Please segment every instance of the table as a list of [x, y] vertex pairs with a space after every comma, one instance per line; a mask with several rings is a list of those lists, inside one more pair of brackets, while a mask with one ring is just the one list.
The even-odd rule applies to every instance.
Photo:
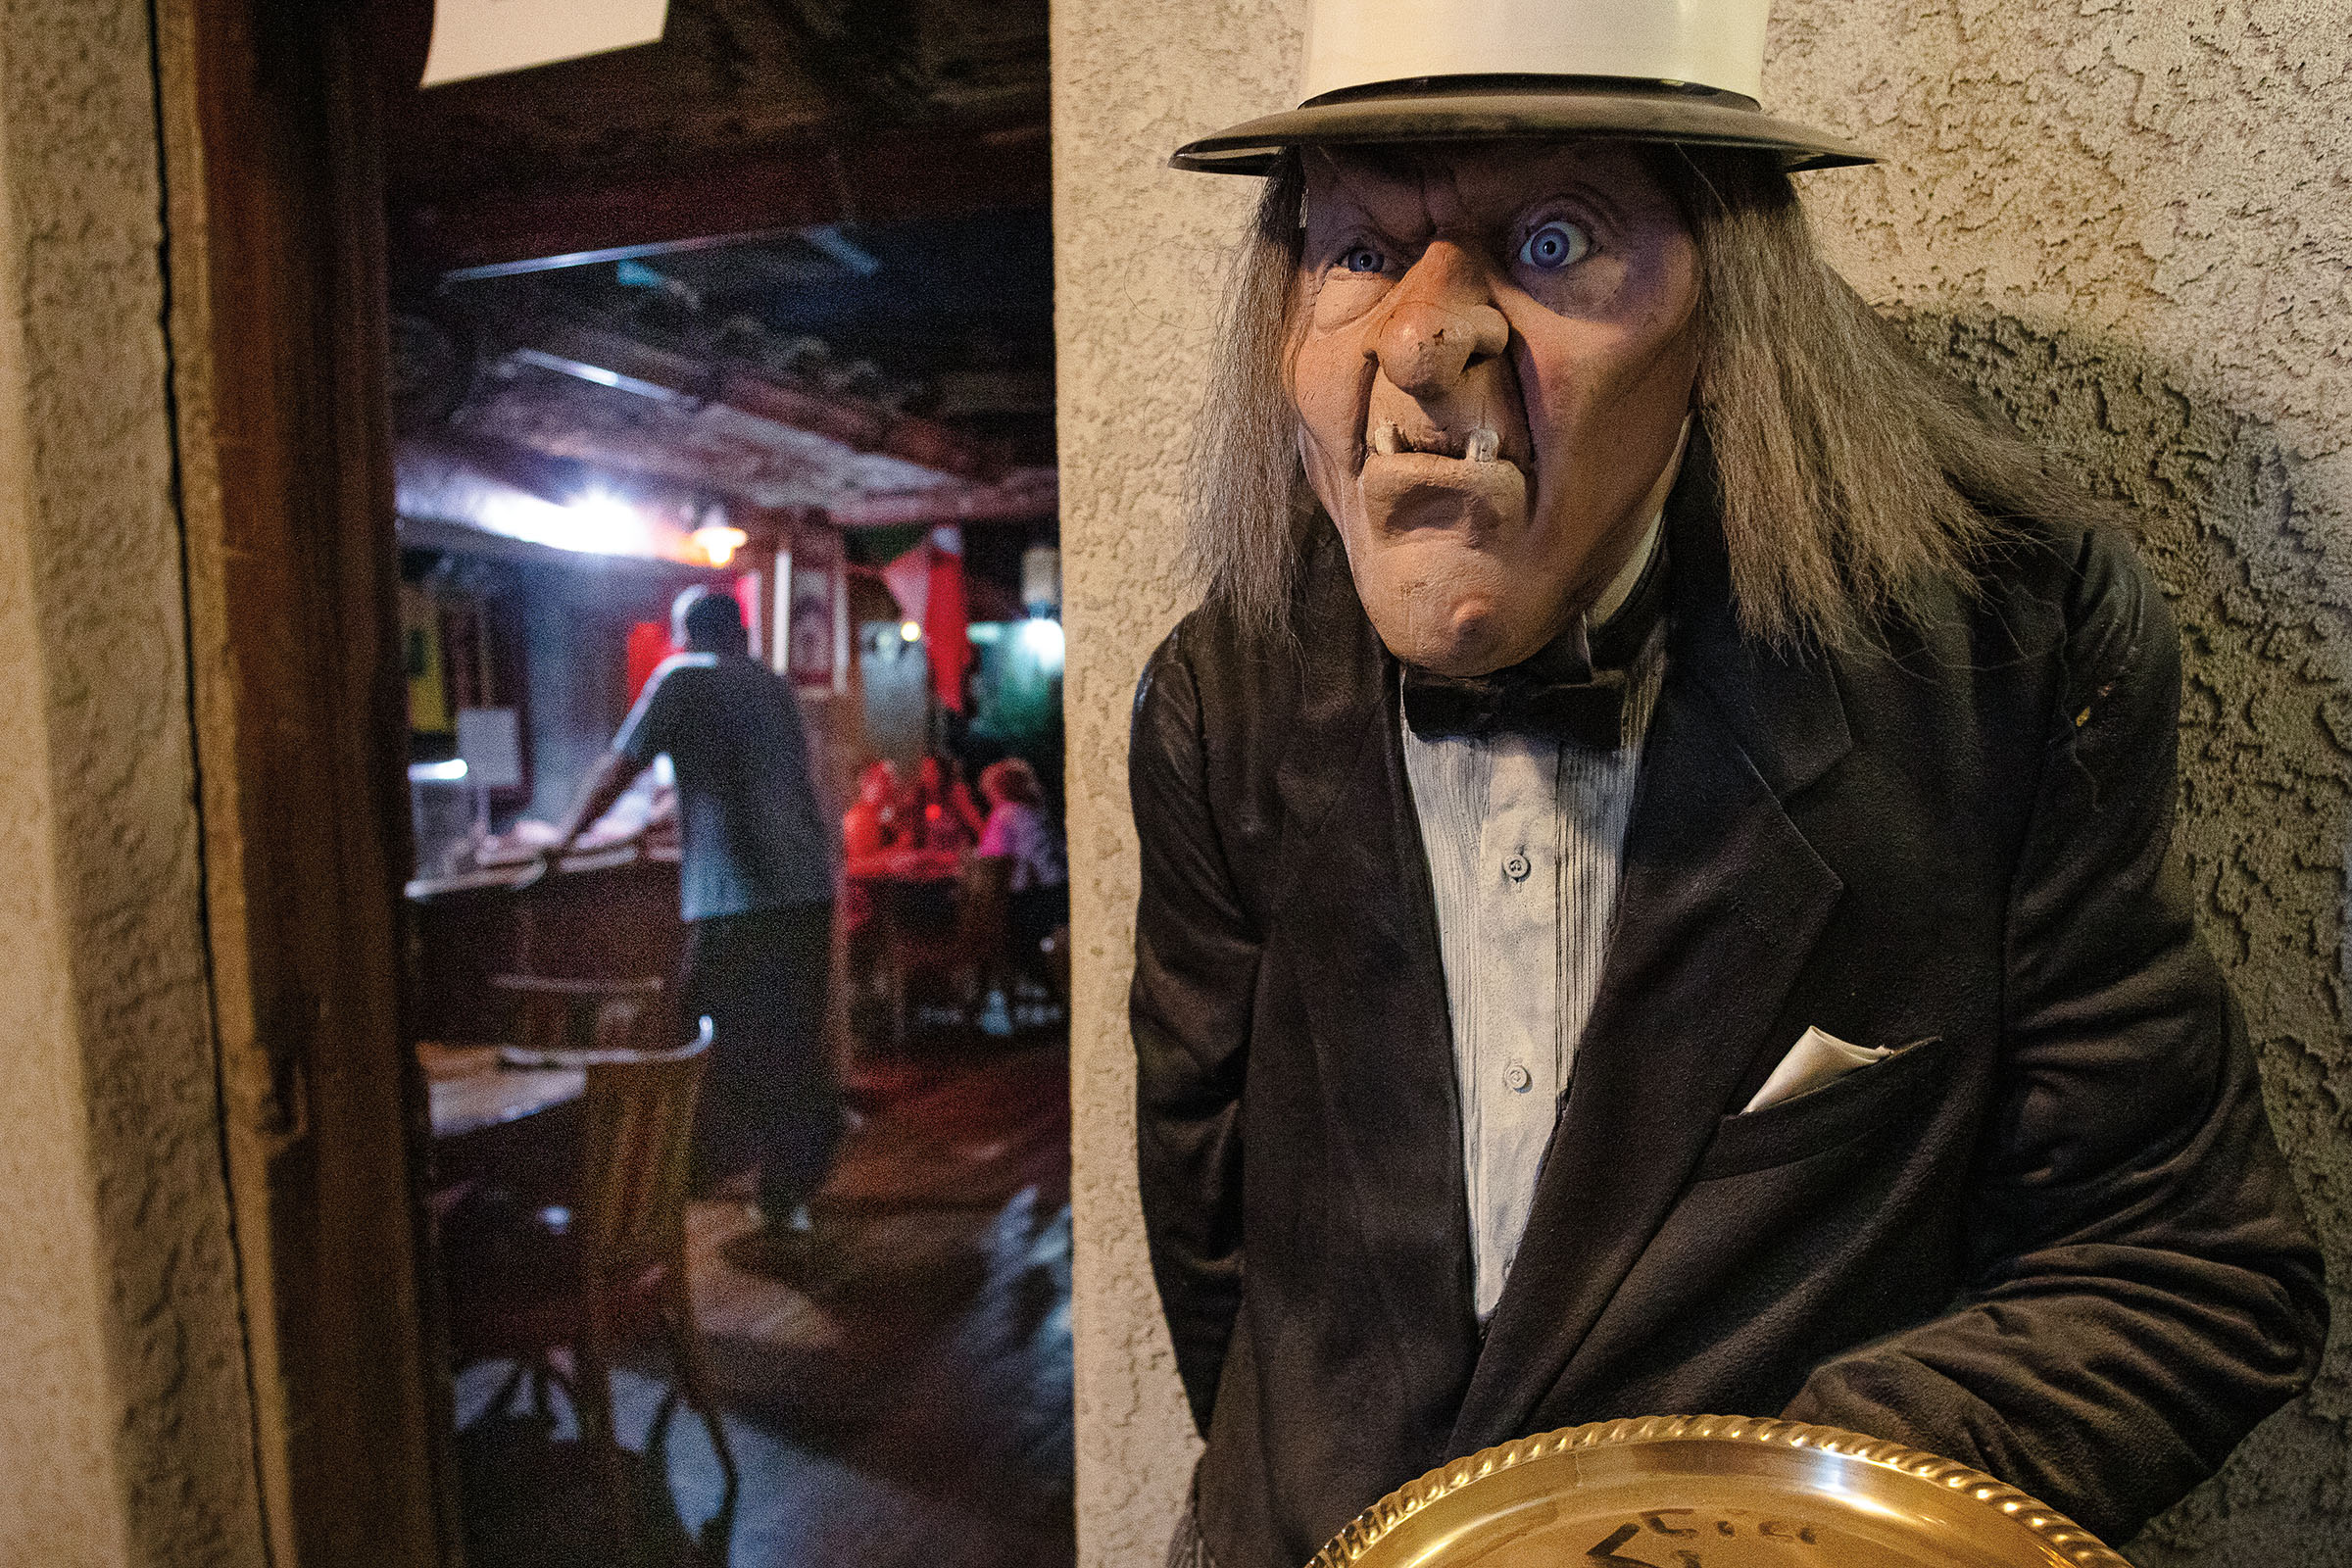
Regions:
[[930, 883], [954, 881], [958, 873], [963, 856], [957, 851], [898, 849], [851, 858], [845, 866], [845, 878], [852, 882], [886, 882]]
[[514, 1122], [580, 1100], [586, 1092], [586, 1072], [578, 1068], [513, 1068], [501, 1066], [497, 1047], [454, 1047], [427, 1042], [416, 1048], [427, 1077], [431, 1129], [434, 1140], [451, 1140]]
[[885, 928], [935, 929], [954, 924], [954, 893], [965, 857], [955, 851], [896, 849], [849, 859], [844, 865], [845, 900], [840, 918], [846, 931], [862, 933], [878, 919]]
[[630, 845], [566, 858], [556, 871], [532, 881], [529, 866], [496, 866], [408, 884], [404, 976], [415, 1034], [429, 1041], [493, 1041], [511, 1038], [513, 1000], [493, 986], [496, 975], [520, 974], [586, 979], [675, 976], [679, 971], [687, 932], [679, 914], [679, 863], [675, 853]]

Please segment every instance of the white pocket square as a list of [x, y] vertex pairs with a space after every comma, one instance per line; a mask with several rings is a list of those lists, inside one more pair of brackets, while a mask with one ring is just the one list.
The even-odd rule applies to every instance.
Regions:
[[1894, 1048], [1869, 1048], [1856, 1046], [1809, 1026], [1743, 1108], [1743, 1113], [1753, 1112], [1795, 1098], [1894, 1054]]

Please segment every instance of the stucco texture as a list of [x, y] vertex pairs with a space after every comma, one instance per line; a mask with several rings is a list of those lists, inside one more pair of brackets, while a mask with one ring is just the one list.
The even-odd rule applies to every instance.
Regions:
[[[1851, 134], [1886, 157], [1880, 167], [1804, 176], [1825, 244], [1858, 287], [2106, 492], [2129, 499], [2184, 630], [2183, 840], [2211, 945], [2230, 972], [2260, 1053], [2274, 1118], [2325, 1238], [2340, 1326], [2352, 1319], [2352, 1046], [2347, 1045], [2346, 858], [2352, 844], [2352, 9], [2340, 4], [2175, 0], [1779, 0], [1764, 83], [1769, 107]], [[1132, 1176], [1132, 1082], [1123, 1011], [1137, 873], [1122, 774], [1128, 703], [1144, 657], [1197, 592], [1176, 569], [1181, 470], [1226, 248], [1238, 232], [1252, 182], [1167, 172], [1165, 154], [1185, 137], [1288, 102], [1302, 9], [1292, 4], [1063, 0], [1054, 7], [1056, 229], [1078, 1002], [1075, 1041], [1080, 1555], [1090, 1566], [1153, 1562], [1195, 1451], [1150, 1285]], [[2250, 1439], [2221, 1477], [2130, 1547], [2149, 1568], [2321, 1561], [2352, 1544], [2352, 1335], [2340, 1327], [2319, 1386]]]
[[1198, 595], [1179, 567], [1181, 469], [1217, 306], [1221, 265], [1255, 195], [1256, 181], [1169, 172], [1165, 158], [1183, 139], [1287, 102], [1296, 69], [1299, 9], [1278, 0], [1136, 5], [1110, 0], [1057, 0], [1053, 11], [1055, 298], [1067, 664], [1065, 670], [1073, 951], [1073, 1191], [1079, 1546], [1082, 1563], [1106, 1567], [1157, 1563], [1197, 1449], [1145, 1255], [1133, 1162], [1132, 1057], [1124, 1014], [1137, 881], [1135, 837], [1124, 785], [1128, 710], [1143, 659]]
[[2183, 839], [2206, 939], [2229, 970], [2260, 1055], [2271, 1108], [2326, 1245], [2339, 1329], [2318, 1387], [2250, 1439], [2221, 1478], [2131, 1548], [2147, 1564], [2246, 1565], [2352, 1554], [2352, 1045], [2347, 1045], [2346, 860], [2352, 830], [2352, 13], [2340, 4], [1850, 4], [1783, 0], [1766, 81], [1778, 108], [1841, 129], [1888, 156], [1879, 169], [1807, 179], [1817, 220], [1842, 270], [1866, 295], [1900, 311], [1916, 338], [2137, 514], [2143, 552], [2171, 593], [2183, 630]]
[[0, 1036], [8, 1050], [0, 1136], [0, 1563], [177, 1568], [262, 1561], [245, 1369], [222, 1172], [200, 913], [179, 538], [172, 503], [153, 74], [143, 0], [0, 0]]

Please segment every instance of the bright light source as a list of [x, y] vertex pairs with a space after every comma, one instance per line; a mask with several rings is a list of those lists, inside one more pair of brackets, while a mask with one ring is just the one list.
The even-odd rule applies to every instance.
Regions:
[[920, 625], [916, 621], [906, 620], [902, 623], [900, 633], [904, 641], [910, 643], [918, 641], [922, 634]]
[[442, 761], [411, 763], [407, 774], [411, 783], [423, 782], [446, 783], [461, 782], [467, 776], [467, 762], [462, 757]]
[[749, 542], [749, 535], [744, 529], [721, 523], [712, 523], [696, 528], [691, 536], [693, 542], [703, 553], [712, 566], [723, 567], [729, 564], [734, 554]]
[[1063, 628], [1057, 620], [1045, 617], [1033, 617], [1022, 622], [1019, 633], [1020, 646], [1034, 657], [1042, 666], [1050, 670], [1057, 670], [1062, 666], [1065, 654], [1065, 638]]
[[[588, 486], [563, 505], [462, 468], [430, 496], [419, 496], [424, 510], [413, 514], [463, 523], [498, 535], [567, 552], [675, 560], [703, 565], [702, 553], [692, 548], [683, 530], [658, 513], [644, 512], [620, 495], [601, 485]], [[404, 510], [410, 497], [403, 491]]]
[[578, 550], [620, 555], [647, 555], [655, 553], [652, 532], [636, 509], [623, 499], [604, 490], [590, 490], [571, 502], [564, 510], [573, 535], [568, 547]]

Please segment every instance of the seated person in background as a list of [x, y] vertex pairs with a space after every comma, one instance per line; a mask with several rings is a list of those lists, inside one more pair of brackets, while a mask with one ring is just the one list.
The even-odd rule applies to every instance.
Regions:
[[1011, 860], [1009, 923], [1016, 948], [1025, 954], [1033, 953], [1046, 935], [1068, 920], [1069, 902], [1067, 869], [1059, 832], [1044, 810], [1038, 777], [1027, 761], [1009, 758], [990, 765], [981, 773], [980, 786], [991, 807], [977, 851], [980, 856], [1002, 856]]
[[955, 767], [936, 755], [926, 755], [921, 760], [910, 798], [909, 818], [922, 850], [963, 851], [971, 848], [985, 829], [985, 818], [968, 786]]
[[844, 856], [851, 862], [900, 846], [904, 839], [902, 810], [900, 806], [901, 788], [894, 765], [887, 759], [870, 763], [861, 773], [858, 799], [843, 816]]
[[946, 759], [947, 784], [946, 804], [949, 809], [964, 826], [974, 842], [985, 831], [986, 813], [966, 776], [965, 766], [960, 759]]

